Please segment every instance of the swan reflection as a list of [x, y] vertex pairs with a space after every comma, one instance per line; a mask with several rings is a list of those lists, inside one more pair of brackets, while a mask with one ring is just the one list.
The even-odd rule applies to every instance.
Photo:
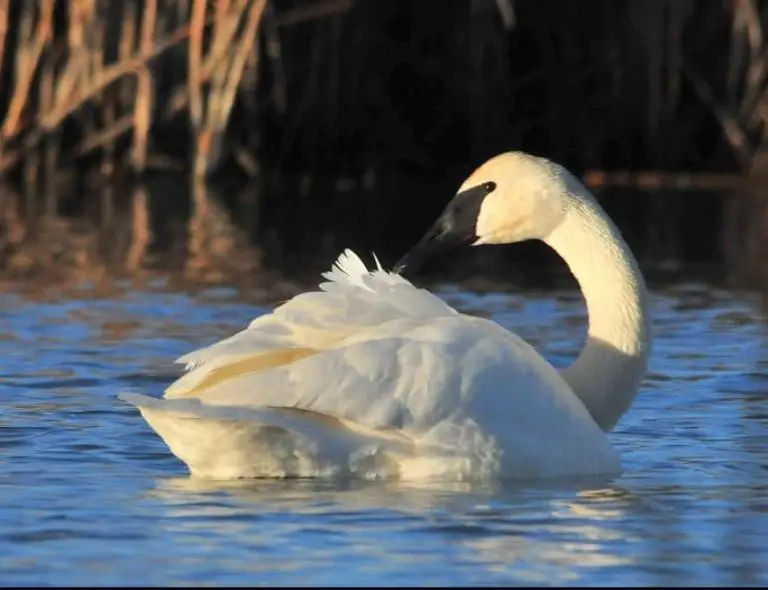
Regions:
[[235, 543], [252, 548], [256, 557], [260, 551], [280, 549], [276, 559], [263, 561], [254, 556], [248, 567], [261, 571], [292, 566], [313, 568], [332, 552], [338, 564], [339, 551], [395, 569], [421, 559], [427, 567], [436, 556], [448, 556], [455, 564], [498, 577], [498, 581], [521, 580], [533, 583], [577, 583], [584, 568], [630, 565], [637, 559], [632, 552], [616, 552], [616, 544], [631, 544], [639, 540], [618, 526], [641, 501], [629, 491], [606, 482], [578, 483], [569, 488], [487, 485], [460, 483], [434, 485], [393, 482], [321, 482], [310, 480], [248, 480], [219, 482], [191, 477], [159, 479], [151, 495], [165, 505], [165, 526], [172, 527], [177, 535], [187, 533], [197, 543]]

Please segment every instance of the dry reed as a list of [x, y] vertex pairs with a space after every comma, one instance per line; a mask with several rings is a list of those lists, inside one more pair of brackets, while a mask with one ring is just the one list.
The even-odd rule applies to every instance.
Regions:
[[[190, 170], [198, 182], [233, 162], [253, 177], [265, 170], [300, 179], [282, 186], [310, 220], [334, 193], [361, 193], [357, 206], [370, 214], [358, 229], [363, 233], [385, 232], [396, 207], [384, 198], [380, 179], [402, 166], [437, 179], [446, 168], [462, 174], [468, 166], [501, 149], [520, 148], [545, 154], [583, 172], [592, 184], [735, 190], [768, 174], [768, 42], [765, 37], [768, 9], [756, 0], [707, 3], [694, 0], [475, 0], [471, 2], [363, 0], [207, 0], [95, 0], [0, 2], [0, 177], [24, 181], [28, 213], [38, 208], [38, 195], [46, 194], [41, 211], [49, 215], [57, 210], [55, 177], [72, 170], [112, 175], [125, 168], [140, 174], [156, 167]], [[195, 196], [190, 203], [198, 234], [208, 205]], [[112, 218], [114, 206], [105, 196], [102, 215]], [[320, 193], [324, 201], [312, 204], [301, 195]], [[201, 246], [199, 234], [188, 245], [196, 252]], [[434, 204], [425, 197], [425, 211]]]
[[[265, 99], [283, 119], [284, 147], [289, 150], [300, 125], [306, 135], [345, 135], [317, 121], [323, 116], [335, 120], [339, 107], [331, 105], [331, 97], [346, 102], [355, 99], [355, 89], [340, 89], [343, 79], [369, 75], [359, 54], [370, 53], [371, 43], [360, 39], [364, 33], [391, 45], [394, 55], [407, 49], [382, 38], [375, 15], [394, 11], [429, 14], [434, 7], [427, 1], [419, 7], [390, 9], [383, 0], [361, 3], [350, 0], [305, 0], [287, 10], [269, 0], [119, 0], [108, 5], [89, 0], [25, 2], [12, 11], [9, 0], [0, 0], [0, 73], [12, 83], [10, 92], [0, 93], [0, 174], [6, 175], [43, 151], [47, 174], [95, 152], [101, 153], [104, 171], [112, 170], [119, 151], [138, 173], [152, 164], [153, 135], [186, 118], [192, 141], [191, 166], [196, 176], [205, 176], [218, 166], [229, 149], [254, 173], [260, 157], [227, 140], [228, 126], [239, 99], [250, 117], [264, 111]], [[555, 157], [593, 168], [603, 165], [608, 144], [613, 157], [637, 161], [637, 135], [642, 136], [641, 164], [685, 165], [685, 154], [696, 145], [690, 125], [682, 121], [672, 141], [669, 130], [684, 108], [716, 118], [729, 149], [742, 171], [749, 172], [766, 138], [768, 51], [763, 32], [764, 11], [755, 0], [735, 0], [725, 7], [686, 0], [594, 2], [587, 9], [580, 1], [481, 0], [468, 4], [444, 4], [444, 11], [454, 15], [454, 44], [440, 57], [454, 60], [430, 65], [431, 56], [414, 54], [410, 61], [428, 77], [444, 77], [445, 102], [467, 100], [472, 148], [484, 152], [500, 140], [491, 137], [503, 131], [510, 141], [523, 142], [543, 126], [548, 136], [534, 140]], [[510, 44], [525, 33], [533, 36], [527, 51], [538, 50], [537, 64], [526, 62], [528, 53], [509, 51]], [[514, 106], [529, 102], [529, 92], [545, 93], [544, 105], [527, 115]], [[335, 18], [353, 19], [361, 34], [339, 33]], [[305, 66], [329, 69], [326, 78], [311, 70], [309, 77], [296, 75]], [[271, 89], [257, 88], [265, 67], [269, 72]], [[259, 60], [260, 39], [264, 39], [267, 61]], [[317, 43], [309, 52], [300, 46], [312, 37]], [[130, 149], [120, 150], [117, 145], [126, 137]], [[690, 89], [701, 103], [692, 107]], [[714, 57], [727, 47], [727, 59]], [[377, 84], [387, 84], [383, 70]], [[402, 146], [406, 155], [416, 147]], [[288, 91], [296, 96], [287, 104]]]
[[[204, 177], [221, 156], [222, 146], [236, 96], [246, 70], [257, 68], [258, 34], [268, 0], [238, 0], [175, 2], [169, 0], [119, 1], [108, 7], [92, 0], [75, 0], [62, 9], [66, 14], [65, 24], [54, 32], [54, 0], [24, 3], [16, 15], [9, 12], [9, 0], [0, 0], [0, 71], [13, 79], [13, 86], [4, 108], [0, 97], [0, 174], [6, 175], [36, 156], [47, 138], [60, 132], [68, 119], [78, 119], [70, 155], [79, 158], [101, 149], [106, 161], [102, 171], [112, 171], [117, 139], [131, 134], [129, 158], [132, 169], [141, 173], [149, 164], [152, 127], [159, 122], [168, 122], [186, 108], [195, 145], [194, 174]], [[274, 26], [292, 26], [310, 19], [326, 17], [349, 9], [352, 0], [316, 0], [312, 5], [284, 12]], [[187, 77], [170, 89], [158, 82], [156, 61], [179, 46], [186, 47]], [[49, 143], [48, 174], [60, 164], [57, 144]], [[7, 48], [9, 25], [15, 26], [19, 32], [13, 45]], [[181, 66], [178, 53], [167, 58], [175, 70]], [[171, 93], [158, 97], [158, 91]]]

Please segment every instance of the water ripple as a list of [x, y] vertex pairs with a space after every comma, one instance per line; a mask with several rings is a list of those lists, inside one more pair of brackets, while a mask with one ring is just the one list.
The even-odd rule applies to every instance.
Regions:
[[[0, 460], [0, 570], [7, 585], [391, 585], [758, 585], [768, 583], [768, 360], [766, 322], [756, 300], [702, 285], [679, 285], [653, 294], [655, 348], [651, 368], [637, 402], [612, 436], [625, 461], [626, 473], [616, 481], [591, 481], [545, 486], [417, 486], [391, 483], [278, 481], [216, 483], [194, 480], [132, 408], [117, 401], [115, 394], [128, 388], [158, 394], [180, 371], [172, 362], [186, 352], [231, 334], [264, 311], [220, 290], [196, 294], [127, 292], [118, 299], [30, 299], [23, 294], [0, 294], [0, 353], [5, 361], [0, 371]], [[491, 317], [528, 339], [559, 367], [570, 363], [582, 344], [586, 320], [579, 293], [476, 293], [445, 287], [442, 296], [462, 310]]]

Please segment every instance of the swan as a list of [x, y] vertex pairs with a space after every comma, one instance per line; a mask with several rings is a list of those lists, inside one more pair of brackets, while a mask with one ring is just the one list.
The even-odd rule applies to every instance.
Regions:
[[[388, 273], [374, 256], [377, 269], [369, 270], [357, 255], [345, 249], [316, 291], [301, 293], [227, 339], [180, 357], [187, 370], [166, 389], [163, 399], [127, 392], [119, 397], [136, 406], [145, 420], [195, 477], [214, 479], [309, 477], [351, 477], [413, 481], [442, 480], [535, 479], [580, 476], [614, 476], [622, 473], [621, 459], [606, 436], [633, 402], [647, 366], [652, 343], [644, 277], [618, 230], [585, 187], [560, 164], [523, 152], [506, 152], [489, 159], [470, 175], [426, 234]], [[587, 342], [575, 361], [559, 372], [524, 340], [491, 320], [459, 313], [434, 294], [416, 287], [403, 276], [434, 256], [458, 246], [509, 243], [541, 239], [566, 261], [582, 289], [589, 317]]]

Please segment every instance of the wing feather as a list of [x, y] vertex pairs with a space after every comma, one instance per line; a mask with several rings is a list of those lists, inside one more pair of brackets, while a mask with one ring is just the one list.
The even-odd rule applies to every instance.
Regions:
[[462, 409], [471, 393], [471, 381], [466, 378], [467, 371], [461, 361], [483, 340], [473, 327], [473, 319], [453, 317], [426, 324], [415, 324], [411, 321], [396, 322], [380, 332], [378, 337], [344, 344], [266, 371], [242, 374], [217, 383], [196, 395], [204, 404], [249, 407], [292, 407], [336, 417], [373, 429], [396, 429], [412, 436], [419, 435]]
[[350, 250], [344, 250], [330, 271], [322, 275], [330, 281], [321, 284], [319, 290], [300, 294], [276, 308], [273, 312], [254, 319], [247, 328], [210, 346], [187, 353], [175, 361], [186, 366], [187, 372], [166, 390], [166, 398], [190, 395], [225, 367], [233, 365], [252, 371], [275, 367], [274, 362], [255, 358], [267, 355], [274, 361], [281, 357], [292, 363], [298, 355], [275, 352], [290, 349], [319, 351], [326, 350], [352, 339], [373, 336], [381, 326], [394, 321], [405, 319], [425, 321], [440, 317], [456, 315], [456, 311], [435, 295], [415, 287], [403, 277], [383, 270], [377, 258], [378, 270], [369, 271], [359, 257]]

